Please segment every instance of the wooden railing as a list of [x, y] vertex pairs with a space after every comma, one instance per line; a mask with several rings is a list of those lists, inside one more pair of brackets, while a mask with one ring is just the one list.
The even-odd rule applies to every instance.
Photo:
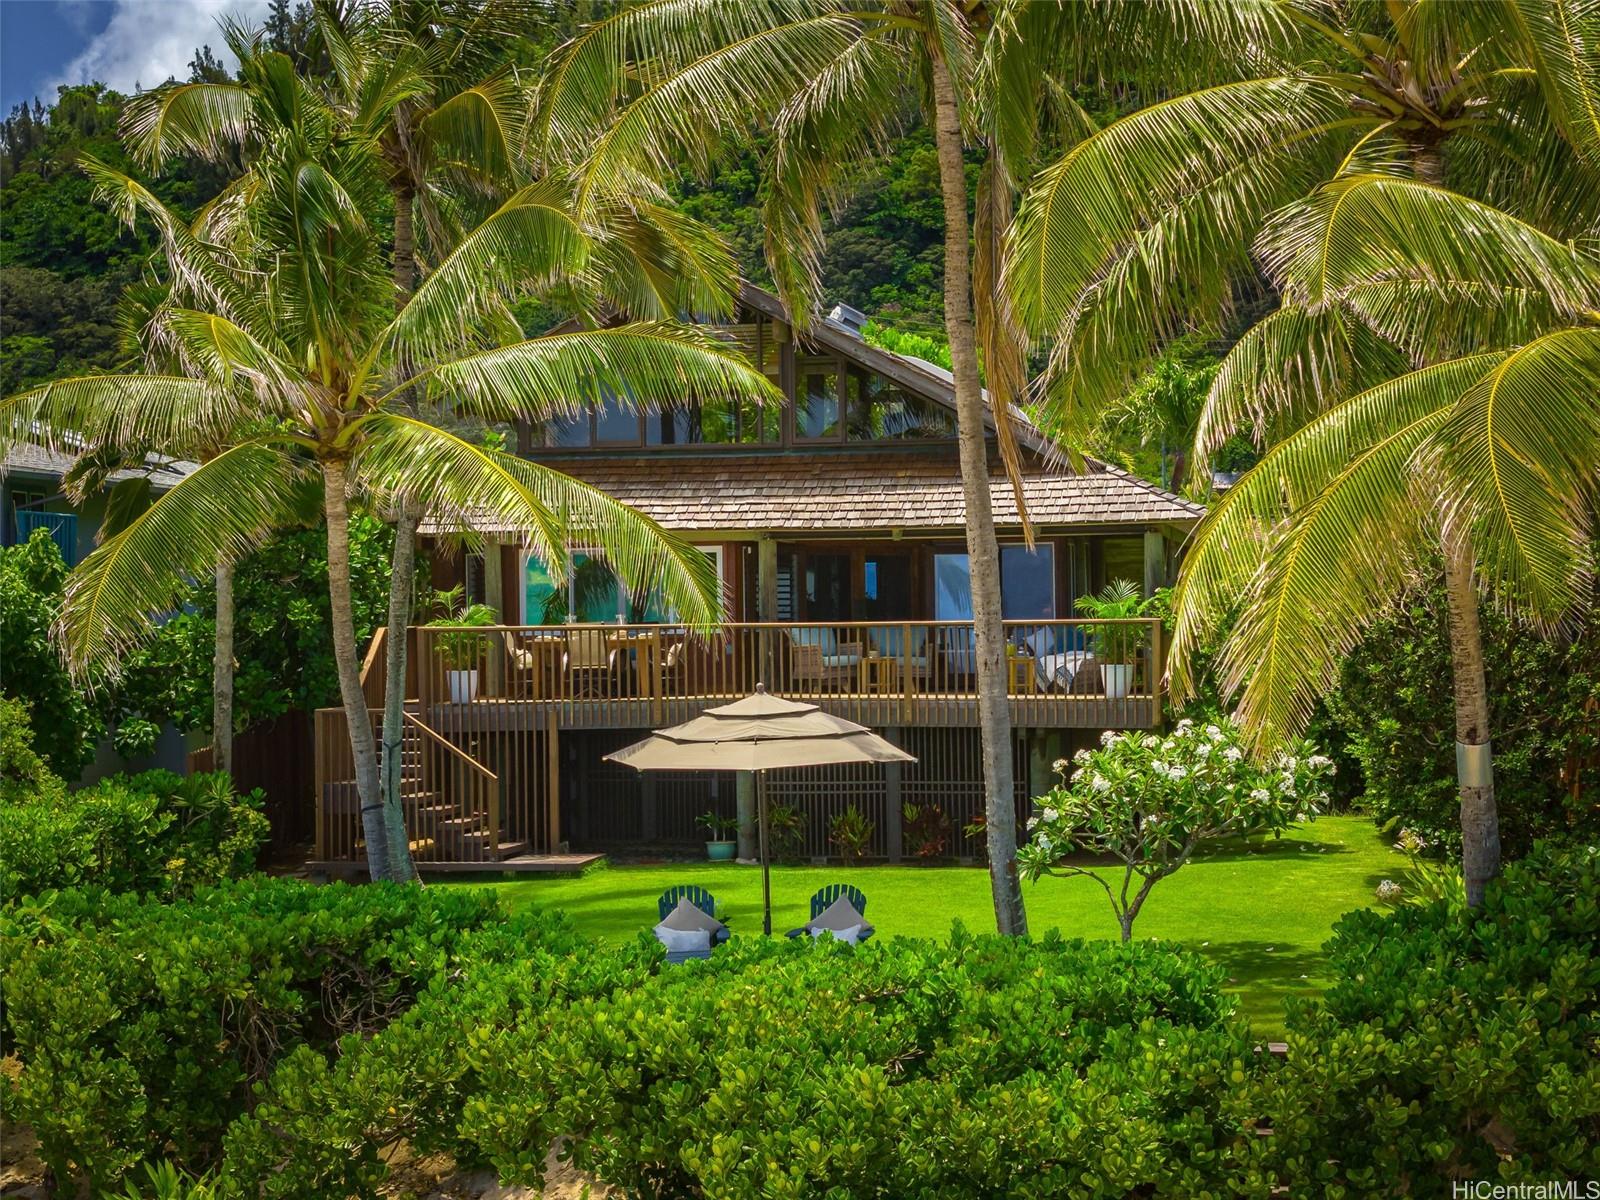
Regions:
[[[652, 727], [687, 719], [710, 704], [747, 695], [759, 683], [787, 697], [805, 699], [873, 726], [974, 725], [977, 719], [976, 647], [970, 622], [734, 623], [707, 637], [670, 625], [499, 626], [473, 629], [426, 627], [415, 629], [420, 716], [445, 736], [556, 724], [557, 728]], [[1161, 630], [1158, 620], [1005, 621], [1007, 676], [1013, 723], [1018, 726], [1149, 727], [1161, 721]]]
[[[414, 858], [419, 862], [492, 863], [527, 849], [532, 815], [529, 795], [513, 796], [509, 805], [499, 775], [469, 752], [406, 712], [400, 751], [402, 769], [401, 804]], [[359, 862], [365, 859], [365, 843], [347, 720], [343, 709], [320, 709], [316, 714], [316, 785], [317, 791], [316, 860], [327, 862]], [[370, 713], [382, 745], [381, 709]]]

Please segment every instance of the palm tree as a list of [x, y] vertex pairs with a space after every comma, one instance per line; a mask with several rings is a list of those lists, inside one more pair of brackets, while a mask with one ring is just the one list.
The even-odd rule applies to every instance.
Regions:
[[369, 861], [375, 879], [394, 875], [380, 800], [373, 728], [361, 689], [351, 613], [347, 523], [352, 502], [382, 511], [402, 496], [441, 514], [496, 519], [523, 531], [535, 552], [560, 567], [573, 540], [602, 548], [618, 577], [631, 587], [655, 586], [690, 624], [709, 625], [721, 619], [720, 588], [708, 560], [633, 511], [569, 477], [469, 443], [403, 410], [407, 391], [489, 423], [572, 411], [610, 391], [651, 407], [668, 406], [703, 388], [759, 404], [776, 398], [770, 385], [726, 345], [696, 332], [652, 321], [535, 338], [496, 336], [507, 327], [507, 303], [533, 282], [588, 270], [589, 240], [568, 214], [568, 196], [553, 182], [522, 187], [461, 239], [396, 314], [382, 239], [364, 214], [379, 210], [385, 184], [375, 143], [338, 126], [284, 56], [266, 52], [244, 63], [260, 136], [251, 170], [208, 211], [199, 237], [140, 184], [95, 162], [84, 164], [118, 215], [154, 222], [175, 296], [151, 329], [178, 353], [186, 369], [175, 376], [128, 374], [63, 380], [10, 398], [0, 405], [0, 440], [37, 437], [38, 431], [87, 430], [99, 443], [164, 446], [238, 429], [248, 419], [263, 424], [201, 467], [90, 556], [73, 575], [58, 630], [67, 659], [80, 671], [108, 663], [151, 629], [150, 614], [167, 608], [185, 581], [223, 557], [236, 558], [298, 515], [307, 494], [319, 491], [327, 526], [333, 637], [341, 694], [351, 734]]
[[[393, 214], [391, 264], [395, 310], [402, 310], [417, 283], [419, 247], [436, 262], [458, 244], [466, 229], [526, 179], [520, 158], [519, 133], [524, 96], [503, 60], [531, 14], [522, 0], [463, 0], [445, 5], [393, 0], [346, 11], [324, 2], [314, 9], [314, 27], [333, 69], [318, 93], [328, 121], [376, 146]], [[725, 311], [730, 301], [731, 262], [711, 233], [647, 201], [606, 204], [590, 230], [595, 267], [577, 281], [612, 314], [627, 312], [653, 317]], [[254, 150], [275, 110], [250, 96], [260, 72], [242, 68], [238, 82], [179, 84], [147, 95], [131, 106], [125, 128], [134, 152], [146, 165], [157, 167], [174, 152], [190, 152], [221, 163]], [[394, 856], [402, 874], [413, 873], [401, 818], [401, 730], [419, 505], [401, 493], [392, 512], [395, 530], [387, 624], [385, 690], [380, 785]], [[258, 33], [225, 22], [225, 38], [242, 65], [266, 52]], [[403, 391], [400, 404], [415, 415], [416, 397]]]
[[[1600, 69], [1593, 54], [1600, 14], [1575, 0], [1527, 6], [1510, 0], [1406, 1], [1319, 7], [1285, 3], [1281, 37], [1212, 45], [1220, 61], [1266, 60], [1266, 73], [1159, 100], [1083, 140], [1042, 173], [1024, 204], [1007, 268], [1010, 293], [1027, 328], [1054, 341], [1044, 405], [1060, 423], [1095, 413], [1171, 330], [1214, 329], [1235, 288], [1264, 266], [1284, 301], [1227, 356], [1211, 392], [1195, 450], [1204, 456], [1242, 424], [1264, 441], [1288, 433], [1202, 525], [1180, 578], [1173, 681], [1184, 688], [1187, 656], [1230, 600], [1248, 598], [1223, 657], [1225, 681], [1240, 692], [1240, 716], [1259, 740], [1279, 738], [1304, 722], [1315, 694], [1414, 561], [1424, 530], [1442, 557], [1450, 605], [1467, 895], [1475, 905], [1499, 863], [1476, 577], [1554, 621], [1575, 600], [1593, 427], [1584, 402], [1593, 368], [1594, 261], [1563, 242], [1600, 229]], [[1581, 440], [1563, 445], [1521, 445], [1495, 416], [1510, 386], [1543, 422]], [[1495, 475], [1516, 463], [1517, 492]]]

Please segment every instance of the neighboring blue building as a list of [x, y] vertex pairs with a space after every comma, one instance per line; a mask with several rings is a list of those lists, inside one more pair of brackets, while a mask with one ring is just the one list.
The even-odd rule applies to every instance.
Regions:
[[[75, 461], [72, 455], [18, 443], [9, 450], [0, 466], [0, 545], [13, 545], [27, 540], [37, 528], [48, 529], [70, 567], [77, 564], [94, 549], [107, 501], [104, 491], [75, 506], [64, 494], [62, 480]], [[151, 456], [142, 468], [116, 471], [108, 479], [107, 488], [130, 479], [147, 478], [154, 492], [166, 491], [195, 469], [193, 463]]]

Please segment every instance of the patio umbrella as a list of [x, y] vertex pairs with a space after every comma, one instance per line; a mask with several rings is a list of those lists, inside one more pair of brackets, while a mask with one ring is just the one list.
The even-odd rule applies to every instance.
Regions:
[[764, 932], [771, 935], [770, 879], [767, 828], [766, 771], [845, 763], [892, 763], [916, 760], [866, 727], [825, 712], [813, 704], [792, 701], [770, 694], [758, 683], [756, 693], [733, 703], [708, 710], [687, 722], [655, 733], [604, 758], [640, 770], [752, 771], [757, 777], [759, 848], [763, 876]]

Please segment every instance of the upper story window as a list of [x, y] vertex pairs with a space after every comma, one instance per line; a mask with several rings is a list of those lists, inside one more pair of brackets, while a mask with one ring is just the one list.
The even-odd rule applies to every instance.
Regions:
[[943, 406], [902, 389], [882, 377], [857, 368], [851, 368], [848, 376], [847, 393], [849, 408], [847, 437], [853, 441], [869, 441], [953, 437], [956, 431], [953, 414]]
[[813, 362], [804, 363], [798, 372], [795, 407], [795, 435], [798, 440], [836, 440], [841, 435], [840, 415], [839, 376], [836, 365], [830, 362]]

